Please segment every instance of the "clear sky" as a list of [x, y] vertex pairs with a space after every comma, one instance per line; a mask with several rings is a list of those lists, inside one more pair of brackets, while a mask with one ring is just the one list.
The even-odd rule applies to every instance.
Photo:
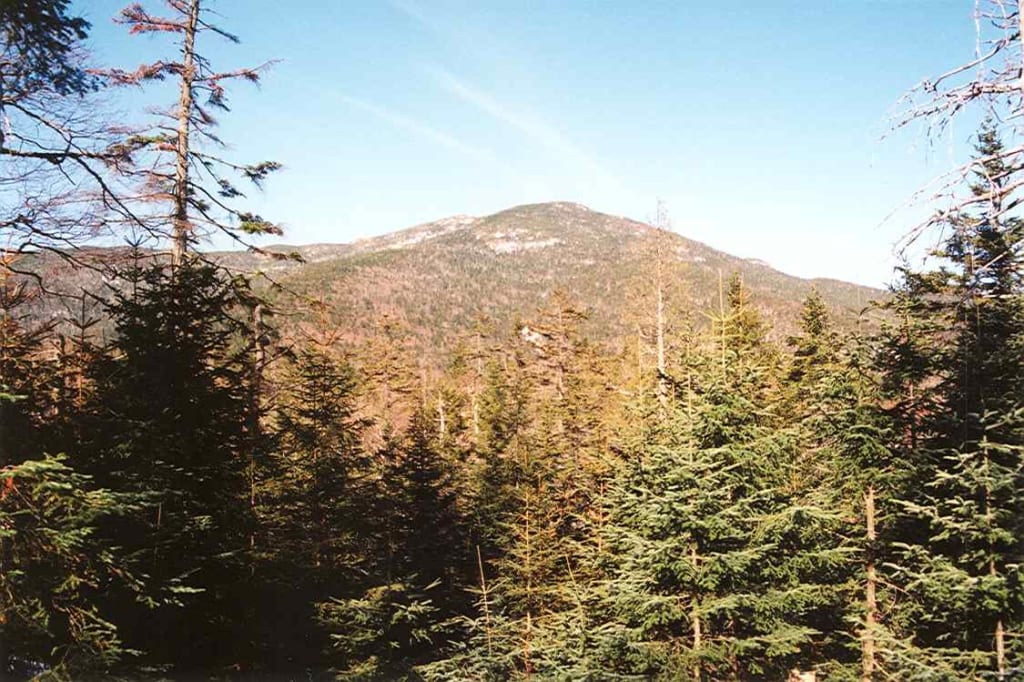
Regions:
[[[971, 58], [975, 40], [971, 0], [736, 0], [732, 1], [470, 0], [219, 0], [211, 5], [243, 43], [232, 46], [207, 33], [199, 47], [222, 70], [278, 59], [260, 88], [236, 84], [220, 131], [238, 160], [279, 160], [287, 169], [251, 195], [253, 210], [284, 225], [288, 244], [350, 241], [455, 214], [485, 215], [517, 204], [556, 200], [577, 201], [599, 211], [641, 219], [653, 215], [658, 197], [666, 201], [676, 232], [736, 255], [759, 258], [784, 271], [804, 277], [829, 276], [879, 286], [891, 280], [893, 244], [924, 209], [896, 212], [915, 191], [962, 157], [972, 129], [957, 128], [933, 145], [917, 127], [883, 139], [900, 96], [917, 82]], [[125, 67], [173, 55], [167, 36], [130, 37], [110, 19], [125, 2], [110, 0], [81, 0], [77, 6], [94, 24], [90, 45], [99, 62]], [[143, 5], [160, 12], [162, 3], [151, 0]]]

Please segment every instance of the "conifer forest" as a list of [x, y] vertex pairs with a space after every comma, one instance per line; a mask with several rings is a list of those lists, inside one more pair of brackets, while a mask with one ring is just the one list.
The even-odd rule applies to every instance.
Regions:
[[[783, 313], [765, 304], [764, 283], [737, 269], [718, 268], [714, 278], [695, 285], [661, 206], [652, 224], [635, 227], [640, 266], [608, 287], [627, 302], [595, 324], [592, 300], [552, 286], [513, 318], [465, 312], [457, 325], [442, 303], [424, 320], [393, 309], [336, 304], [334, 270], [285, 248], [263, 246], [283, 229], [247, 207], [247, 194], [284, 169], [275, 161], [238, 162], [218, 135], [218, 119], [251, 115], [229, 109], [229, 95], [274, 74], [214, 61], [238, 40], [206, 0], [170, 0], [129, 5], [115, 19], [145, 51], [172, 44], [175, 57], [121, 68], [95, 64], [82, 46], [94, 28], [71, 0], [0, 0], [0, 622], [0, 680], [680, 680], [857, 681], [1024, 680], [1024, 174], [1021, 9], [1019, 0], [978, 0], [979, 58], [922, 83], [893, 127], [970, 121], [972, 154], [947, 174], [934, 211], [904, 231], [934, 250], [923, 266], [907, 260], [890, 287], [854, 309], [810, 286]], [[120, 92], [149, 92], [162, 106], [97, 116]], [[245, 268], [206, 247], [211, 235], [248, 253]], [[389, 268], [381, 253], [357, 255], [369, 273]], [[465, 276], [478, 283], [499, 275], [481, 266]], [[435, 238], [447, 250], [461, 232]]]

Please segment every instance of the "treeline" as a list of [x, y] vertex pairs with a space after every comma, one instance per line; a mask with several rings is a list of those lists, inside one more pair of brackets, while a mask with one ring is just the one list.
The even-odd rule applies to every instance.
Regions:
[[[173, 266], [140, 260], [123, 270], [102, 311], [116, 329], [106, 343], [90, 331], [93, 319], [58, 328], [37, 325], [19, 312], [33, 289], [8, 273], [0, 290], [0, 375], [3, 385], [0, 449], [0, 638], [6, 675], [386, 679], [781, 679], [800, 674], [831, 680], [1013, 679], [1021, 674], [1024, 410], [1024, 315], [1018, 220], [982, 211], [959, 218], [931, 271], [905, 271], [885, 307], [883, 328], [860, 335], [835, 330], [820, 297], [805, 300], [800, 334], [776, 345], [738, 276], [728, 282], [709, 326], [669, 310], [675, 265], [659, 260], [639, 299], [636, 343], [613, 355], [579, 336], [580, 304], [559, 295], [516, 329], [468, 333], [442, 373], [428, 371], [395, 321], [385, 321], [373, 342], [352, 349], [337, 342], [344, 329], [309, 311], [301, 321], [274, 315], [275, 303], [193, 255]], [[988, 126], [979, 134], [976, 192], [987, 192], [1000, 143]]]

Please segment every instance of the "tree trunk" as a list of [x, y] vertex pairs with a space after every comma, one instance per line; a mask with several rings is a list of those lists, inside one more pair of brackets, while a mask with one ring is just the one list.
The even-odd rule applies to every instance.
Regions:
[[[0, 581], [7, 582], [7, 575], [12, 562], [12, 551], [11, 542], [6, 535], [12, 531], [11, 525], [8, 521], [1, 527], [7, 532], [0, 536]], [[0, 636], [0, 681], [12, 680], [17, 679], [13, 676], [8, 677], [7, 670], [11, 655], [11, 648], [7, 637]], [[6, 629], [10, 627], [4, 614], [0, 613], [0, 628]]]
[[255, 574], [255, 543], [257, 519], [256, 486], [257, 462], [257, 452], [261, 441], [260, 406], [260, 398], [262, 390], [262, 372], [266, 362], [266, 357], [263, 341], [263, 331], [262, 304], [258, 304], [253, 308], [251, 329], [253, 348], [248, 416], [248, 447], [249, 509], [251, 526], [249, 536], [250, 558], [251, 562], [250, 569], [251, 574]]
[[875, 491], [872, 486], [868, 486], [865, 495], [866, 538], [867, 542], [866, 553], [865, 625], [862, 636], [862, 682], [872, 682], [876, 666], [875, 637], [875, 629], [877, 621], [877, 598], [876, 594], [877, 578], [874, 551], [874, 545], [876, 541], [875, 512]]
[[447, 435], [447, 421], [443, 395], [438, 395], [437, 403], [438, 421], [438, 439], [439, 443], [444, 443]]
[[475, 336], [475, 349], [474, 358], [475, 372], [474, 372], [471, 392], [472, 426], [474, 439], [479, 443], [480, 431], [480, 416], [479, 401], [481, 390], [480, 384], [483, 379], [483, 363], [482, 346], [480, 334], [478, 332]]
[[[994, 642], [996, 657], [997, 679], [1004, 680], [1006, 675], [1005, 634], [1003, 620], [1000, 615], [996, 623], [994, 637]], [[990, 485], [990, 458], [987, 449], [983, 451], [986, 482], [985, 487], [985, 510], [986, 528], [990, 533], [993, 519]], [[990, 539], [989, 544], [989, 575], [995, 578], [998, 574], [995, 558], [995, 547]]]
[[1006, 660], [1004, 627], [1002, 618], [999, 618], [996, 623], [995, 638], [995, 642], [997, 662], [997, 678], [1001, 680], [1006, 679]]
[[523, 670], [525, 676], [528, 680], [532, 672], [531, 650], [532, 630], [532, 619], [531, 615], [532, 603], [532, 562], [530, 538], [530, 507], [531, 501], [528, 496], [526, 503], [525, 524], [525, 564], [524, 568], [526, 573], [526, 600], [527, 604], [526, 619], [526, 625], [523, 640]]
[[[1018, 93], [1018, 113], [1024, 109], [1024, 52], [1021, 52], [1021, 59], [1019, 80], [1017, 85]], [[1020, 41], [1024, 35], [1024, 8], [1021, 7], [1021, 2], [1018, 0], [1017, 4], [1018, 24], [1017, 34]]]
[[727, 359], [727, 343], [726, 312], [723, 277], [721, 270], [718, 270], [719, 286], [719, 304], [720, 306], [719, 317], [721, 329], [720, 354], [721, 375], [724, 377], [726, 373]]
[[642, 396], [643, 392], [643, 335], [641, 325], [637, 322], [636, 329], [637, 338], [636, 349], [636, 367], [637, 387], [638, 395]]
[[[698, 599], [695, 595], [692, 600], [691, 609], [692, 646], [695, 656], [699, 655], [700, 650], [702, 646], [702, 625], [699, 613], [699, 603]], [[699, 560], [696, 543], [691, 546], [691, 563], [695, 571], [699, 568]], [[694, 664], [693, 669], [693, 678], [695, 682], [700, 682], [701, 679], [702, 667], [698, 659]]]
[[476, 552], [478, 564], [481, 589], [481, 597], [485, 620], [485, 633], [489, 657], [493, 652], [488, 593], [481, 553], [479, 545], [476, 545]]
[[656, 315], [657, 329], [657, 361], [658, 383], [658, 399], [663, 413], [667, 406], [668, 391], [665, 352], [665, 323], [664, 296], [661, 271], [662, 267], [659, 262], [658, 266], [657, 297], [657, 311]]
[[200, 10], [200, 0], [191, 0], [184, 36], [183, 51], [183, 67], [180, 83], [180, 91], [177, 116], [176, 163], [173, 193], [174, 207], [172, 218], [173, 233], [172, 252], [172, 265], [179, 266], [185, 257], [192, 231], [188, 215], [190, 127], [193, 101], [193, 85], [196, 73], [195, 58], [195, 40]]

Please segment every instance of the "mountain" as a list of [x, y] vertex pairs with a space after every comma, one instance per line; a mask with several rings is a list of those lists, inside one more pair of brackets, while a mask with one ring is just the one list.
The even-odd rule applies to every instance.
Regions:
[[484, 217], [455, 216], [355, 243], [269, 247], [274, 251], [299, 253], [306, 262], [276, 261], [241, 252], [215, 254], [230, 269], [265, 272], [287, 289], [326, 302], [351, 339], [366, 338], [383, 315], [407, 324], [424, 348], [449, 349], [457, 336], [485, 317], [499, 330], [511, 330], [519, 320], [530, 320], [555, 291], [561, 291], [590, 313], [584, 330], [598, 340], [615, 343], [630, 334], [650, 281], [659, 245], [682, 279], [675, 306], [691, 310], [698, 324], [707, 323], [704, 314], [719, 309], [721, 281], [739, 272], [759, 309], [773, 325], [775, 338], [783, 338], [796, 330], [801, 302], [816, 287], [841, 326], [852, 326], [870, 301], [885, 295], [879, 290], [830, 279], [802, 279], [781, 273], [761, 261], [735, 257], [674, 233], [666, 233], [641, 222], [597, 212], [579, 204], [560, 202], [518, 206]]

